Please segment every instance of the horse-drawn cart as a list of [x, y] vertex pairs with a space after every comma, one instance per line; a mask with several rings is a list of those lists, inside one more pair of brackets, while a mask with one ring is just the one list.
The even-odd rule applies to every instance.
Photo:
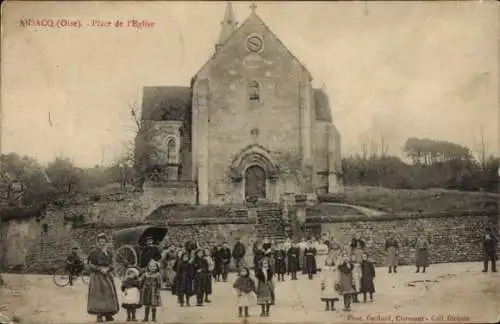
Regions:
[[161, 243], [167, 234], [167, 228], [164, 227], [144, 225], [117, 231], [113, 233], [115, 252], [113, 256], [114, 270], [118, 276], [123, 277], [127, 269], [131, 267], [137, 267], [142, 253], [142, 248], [145, 244], [146, 238], [152, 237], [155, 245]]

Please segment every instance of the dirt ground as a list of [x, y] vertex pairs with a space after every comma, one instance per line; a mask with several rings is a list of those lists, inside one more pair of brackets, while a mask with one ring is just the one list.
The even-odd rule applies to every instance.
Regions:
[[[276, 286], [276, 306], [271, 308], [271, 318], [260, 318], [258, 306], [251, 308], [249, 322], [270, 322], [291, 323], [295, 322], [342, 323], [413, 323], [417, 322], [438, 323], [479, 323], [498, 322], [500, 318], [500, 273], [481, 273], [481, 263], [452, 263], [433, 265], [428, 273], [414, 273], [414, 267], [408, 266], [400, 267], [398, 274], [388, 274], [386, 268], [377, 268], [375, 301], [371, 303], [354, 304], [350, 313], [343, 312], [341, 304], [336, 305], [337, 311], [327, 313], [319, 299], [320, 289], [320, 280], [317, 276], [312, 282], [302, 275], [297, 282], [288, 280]], [[25, 275], [8, 275], [3, 276], [8, 286], [0, 289], [0, 311], [12, 319], [13, 315], [21, 323], [92, 323], [96, 319], [86, 313], [87, 286], [79, 280], [73, 287], [59, 288], [53, 283], [51, 276]], [[235, 278], [232, 274], [228, 283], [214, 283], [214, 293], [211, 304], [203, 307], [180, 308], [176, 303], [176, 299], [167, 291], [162, 292], [163, 305], [158, 312], [158, 323], [186, 322], [193, 323], [228, 323], [243, 322], [237, 317], [236, 296], [231, 286]], [[123, 322], [126, 316], [123, 311], [115, 317], [117, 323]], [[143, 312], [139, 309], [138, 313], [141, 320]]]

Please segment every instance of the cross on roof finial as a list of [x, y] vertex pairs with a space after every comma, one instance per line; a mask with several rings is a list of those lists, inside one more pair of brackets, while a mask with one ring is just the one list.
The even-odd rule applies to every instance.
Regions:
[[250, 10], [251, 8], [252, 12], [256, 12], [255, 11], [257, 8], [257, 4], [256, 6], [255, 2], [252, 2], [251, 6], [250, 4]]

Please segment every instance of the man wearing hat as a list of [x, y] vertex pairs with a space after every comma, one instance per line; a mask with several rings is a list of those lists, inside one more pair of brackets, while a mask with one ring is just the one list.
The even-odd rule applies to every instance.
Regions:
[[156, 246], [154, 246], [154, 240], [152, 236], [147, 236], [145, 240], [145, 245], [142, 250], [139, 264], [140, 268], [145, 269], [148, 265], [151, 260], [153, 260], [159, 262], [161, 259], [161, 253], [160, 249]]
[[69, 276], [69, 283], [71, 287], [73, 284], [73, 277], [78, 275], [84, 268], [84, 264], [81, 258], [78, 254], [78, 247], [73, 247], [72, 250], [68, 256], [65, 261], [66, 263], [66, 271], [68, 272]]
[[487, 228], [483, 238], [484, 263], [484, 265], [483, 272], [487, 272], [488, 270], [489, 261], [491, 261], [491, 268], [492, 272], [497, 272], [496, 265], [496, 247], [497, 241], [496, 237], [492, 233], [491, 229]]
[[220, 259], [222, 263], [222, 268], [221, 266], [222, 274], [222, 278], [224, 282], [226, 282], [228, 277], [229, 265], [231, 258], [231, 251], [227, 243], [228, 242], [224, 242], [221, 250], [220, 251]]

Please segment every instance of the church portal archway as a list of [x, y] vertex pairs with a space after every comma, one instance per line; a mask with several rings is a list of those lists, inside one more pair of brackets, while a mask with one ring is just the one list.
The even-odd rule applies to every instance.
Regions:
[[245, 200], [252, 199], [266, 199], [266, 174], [265, 170], [261, 167], [257, 165], [253, 165], [248, 167], [245, 171], [245, 177], [244, 175], [245, 183]]

